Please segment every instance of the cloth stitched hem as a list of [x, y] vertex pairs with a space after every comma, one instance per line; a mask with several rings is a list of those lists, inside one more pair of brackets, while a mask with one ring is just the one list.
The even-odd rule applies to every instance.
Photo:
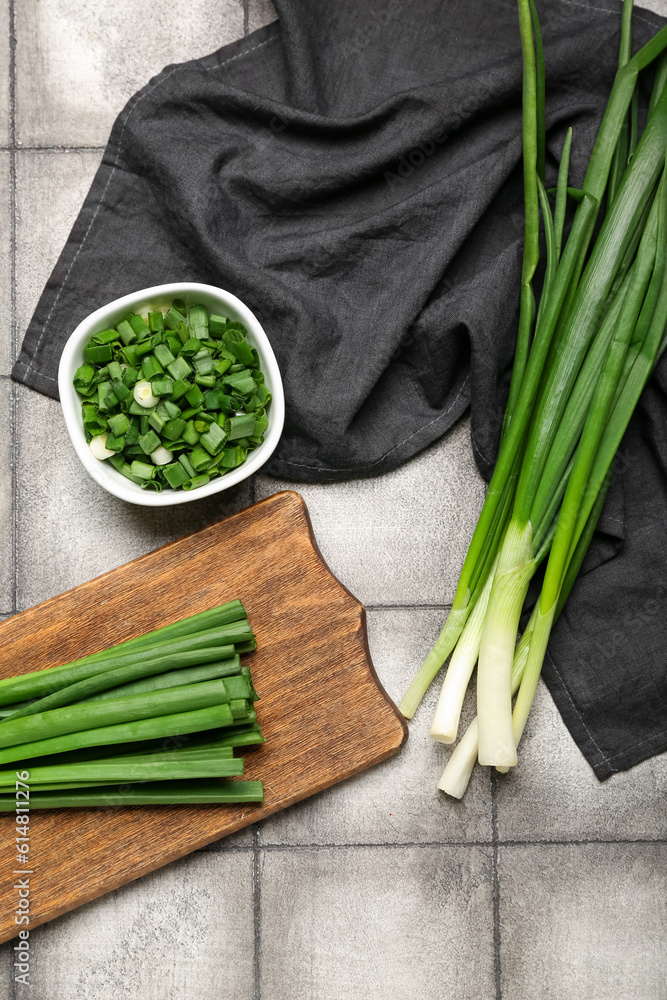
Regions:
[[321, 472], [346, 473], [367, 471], [382, 463], [385, 459], [398, 450], [415, 437], [449, 415], [470, 381], [470, 372], [462, 384], [457, 395], [444, 411], [428, 423], [419, 428], [403, 440], [387, 451], [375, 461], [363, 467], [351, 469], [350, 467], [344, 468], [329, 467], [321, 465], [316, 466], [284, 460], [280, 460], [281, 465]]
[[575, 742], [600, 781], [606, 780], [615, 774], [629, 769], [656, 755], [667, 751], [667, 729], [626, 747], [614, 754], [607, 755], [600, 747], [596, 739], [590, 730], [569, 691], [561, 672], [548, 651], [545, 659], [548, 667], [544, 679], [549, 691], [564, 722]]

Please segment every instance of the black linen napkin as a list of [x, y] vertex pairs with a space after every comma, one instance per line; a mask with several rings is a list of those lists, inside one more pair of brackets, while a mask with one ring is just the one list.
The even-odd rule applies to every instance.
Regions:
[[[521, 169], [521, 60], [515, 0], [276, 0], [280, 21], [203, 59], [168, 67], [132, 98], [117, 120], [92, 188], [37, 307], [13, 373], [16, 379], [55, 398], [57, 366], [63, 343], [80, 320], [98, 306], [132, 290], [173, 280], [199, 280], [232, 290], [256, 312], [272, 341], [286, 386], [287, 418], [283, 440], [267, 468], [272, 474], [296, 480], [329, 481], [381, 473], [408, 459], [447, 431], [470, 405], [474, 456], [487, 478], [495, 457], [514, 345], [523, 232]], [[664, 529], [667, 524], [665, 365], [661, 366], [635, 420], [586, 569], [554, 633], [544, 677], [573, 736], [601, 779], [667, 748], [667, 716]], [[540, 5], [547, 64], [548, 171], [552, 179], [567, 127], [573, 125], [572, 183], [580, 184], [616, 69], [621, 3], [551, 0]], [[647, 41], [663, 21], [639, 9], [633, 19], [635, 48]]]

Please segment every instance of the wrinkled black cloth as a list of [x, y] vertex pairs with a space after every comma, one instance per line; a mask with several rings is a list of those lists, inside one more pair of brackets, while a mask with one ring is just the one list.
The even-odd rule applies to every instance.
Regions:
[[[479, 467], [487, 478], [495, 457], [515, 338], [523, 231], [521, 159], [521, 56], [515, 0], [276, 0], [279, 21], [202, 59], [168, 67], [130, 100], [114, 127], [94, 183], [32, 318], [13, 377], [55, 398], [58, 357], [69, 332], [95, 307], [135, 289], [175, 280], [198, 280], [231, 289], [257, 313], [273, 345], [283, 374], [287, 403], [286, 432], [267, 470], [295, 480], [330, 481], [380, 473], [398, 465], [444, 434], [471, 405], [473, 447]], [[665, 586], [667, 512], [665, 366], [661, 366], [623, 446], [621, 464], [583, 575], [553, 637], [544, 675], [566, 723], [600, 779], [667, 748]], [[567, 127], [575, 129], [571, 184], [580, 184], [616, 69], [621, 3], [550, 0], [539, 5], [547, 60], [548, 175], [552, 183]], [[634, 47], [646, 42], [663, 21], [645, 10], [634, 11]]]

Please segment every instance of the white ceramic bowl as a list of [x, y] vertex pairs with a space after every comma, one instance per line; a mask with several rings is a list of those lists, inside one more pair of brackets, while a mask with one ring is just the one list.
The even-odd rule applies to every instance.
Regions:
[[[269, 341], [260, 323], [250, 309], [231, 293], [213, 286], [191, 282], [177, 282], [141, 290], [122, 297], [95, 311], [80, 323], [66, 343], [59, 366], [58, 381], [61, 404], [67, 428], [77, 455], [92, 478], [110, 493], [130, 503], [156, 507], [191, 502], [230, 488], [254, 473], [267, 461], [277, 446], [284, 424], [284, 394], [278, 365]], [[94, 458], [85, 439], [81, 413], [81, 399], [72, 382], [75, 371], [84, 363], [83, 347], [95, 333], [115, 325], [128, 312], [145, 313], [149, 311], [166, 310], [174, 298], [184, 299], [187, 304], [201, 303], [211, 312], [243, 323], [247, 327], [249, 343], [257, 350], [266, 385], [273, 397], [267, 410], [268, 426], [263, 443], [250, 452], [245, 463], [199, 488], [191, 491], [164, 489], [161, 493], [145, 490], [122, 475], [108, 463]]]

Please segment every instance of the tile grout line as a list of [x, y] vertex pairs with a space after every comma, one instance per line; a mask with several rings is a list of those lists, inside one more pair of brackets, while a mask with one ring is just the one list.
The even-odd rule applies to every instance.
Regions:
[[[10, 310], [12, 363], [16, 358], [18, 343], [17, 276], [16, 258], [17, 246], [17, 164], [15, 148], [16, 144], [16, 69], [15, 0], [9, 0], [9, 120], [10, 142], [13, 148], [10, 154]], [[11, 614], [16, 613], [18, 602], [18, 445], [17, 422], [18, 396], [16, 384], [12, 382], [10, 389], [10, 441], [11, 507], [11, 551], [12, 571]]]
[[48, 153], [53, 152], [66, 153], [82, 151], [87, 151], [104, 152], [105, 146], [82, 145], [48, 146], [24, 146], [15, 141], [10, 141], [10, 146], [0, 145], [0, 152], [29, 153]]
[[260, 952], [261, 942], [261, 884], [260, 861], [259, 824], [254, 824], [253, 831], [252, 856], [252, 886], [253, 908], [253, 1000], [261, 1000]]
[[[415, 604], [383, 605], [365, 604], [364, 606], [367, 611], [394, 611], [398, 610], [413, 611], [422, 611], [435, 610], [442, 611], [450, 609], [450, 605], [425, 605]], [[249, 488], [251, 503], [256, 502], [256, 494], [255, 477], [251, 477], [249, 481]], [[11, 381], [11, 374], [0, 374], [0, 381]], [[0, 614], [11, 612], [4, 612], [0, 610]]]
[[501, 965], [500, 899], [500, 884], [498, 863], [499, 847], [497, 801], [497, 777], [495, 769], [491, 767], [490, 772], [491, 796], [492, 859], [492, 891], [493, 913], [493, 941], [495, 1000], [502, 1000]]
[[[550, 840], [510, 840], [506, 841], [480, 840], [409, 842], [411, 841], [382, 842], [308, 843], [260, 844], [257, 840], [257, 850], [261, 853], [293, 853], [315, 851], [333, 851], [369, 849], [397, 850], [404, 849], [480, 848], [518, 848], [533, 847], [542, 849], [552, 847], [607, 846], [667, 846], [667, 837], [655, 839], [628, 839]], [[224, 837], [200, 849], [212, 853], [250, 853], [255, 851], [254, 844], [245, 846], [224, 847]], [[214, 844], [221, 846], [216, 851]]]
[[244, 37], [247, 37], [249, 33], [249, 0], [243, 0], [242, 7], [243, 5], [243, 27]]
[[[16, 255], [17, 243], [17, 182], [16, 127], [16, 23], [15, 0], [9, 0], [9, 134], [11, 149], [10, 158], [10, 301], [11, 347], [12, 363], [16, 358], [18, 342], [18, 322], [16, 284], [17, 280]], [[17, 412], [17, 385], [12, 382], [10, 386], [10, 450], [11, 500], [11, 535], [12, 587], [11, 599], [12, 613], [16, 613], [18, 597], [18, 457]], [[8, 1000], [16, 1000], [17, 993], [13, 967], [10, 966]]]
[[386, 611], [409, 610], [428, 611], [433, 610], [441, 612], [451, 610], [451, 604], [425, 604], [405, 603], [403, 604], [364, 604], [365, 610], [376, 611]]

